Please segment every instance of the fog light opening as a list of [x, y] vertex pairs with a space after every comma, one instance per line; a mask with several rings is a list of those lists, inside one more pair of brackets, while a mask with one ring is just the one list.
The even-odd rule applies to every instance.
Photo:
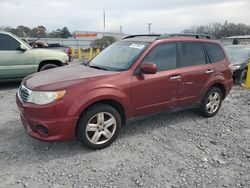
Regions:
[[38, 132], [40, 134], [44, 136], [47, 136], [48, 134], [48, 130], [45, 126], [41, 125], [36, 125], [36, 129]]

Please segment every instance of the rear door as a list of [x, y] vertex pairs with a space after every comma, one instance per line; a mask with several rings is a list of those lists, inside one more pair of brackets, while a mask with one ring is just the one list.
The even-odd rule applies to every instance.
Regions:
[[219, 44], [211, 43], [204, 43], [205, 46], [211, 62], [215, 71], [217, 74], [221, 74], [225, 79], [225, 80], [229, 80], [232, 79], [232, 72], [230, 71], [229, 64], [228, 60], [227, 60], [223, 51], [220, 45]]
[[34, 72], [35, 71], [35, 67], [34, 67], [32, 50], [28, 49], [24, 51], [19, 50], [20, 46], [20, 42], [18, 41], [14, 38], [6, 34], [4, 34], [0, 33], [0, 78], [7, 78], [20, 77], [25, 76]]
[[178, 48], [180, 52], [180, 66], [181, 80], [181, 84], [178, 90], [179, 105], [182, 106], [190, 104], [198, 101], [200, 96], [202, 92], [202, 89], [210, 77], [212, 77], [214, 73], [215, 72], [211, 63], [210, 63], [208, 58], [203, 44], [199, 42], [182, 42], [178, 44]]
[[141, 64], [149, 62], [156, 64], [157, 68], [157, 74], [146, 74], [134, 75], [132, 78], [132, 93], [131, 98], [134, 109], [135, 115], [140, 115], [159, 111], [165, 109], [175, 107], [176, 95], [176, 89], [180, 82], [180, 78], [179, 69], [177, 69], [177, 47], [176, 43], [165, 43], [167, 44], [162, 44], [155, 47], [149, 52], [141, 63]]

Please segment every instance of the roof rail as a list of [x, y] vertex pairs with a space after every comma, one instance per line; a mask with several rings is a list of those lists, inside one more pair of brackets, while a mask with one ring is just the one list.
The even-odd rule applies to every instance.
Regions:
[[179, 37], [177, 36], [182, 37], [180, 36], [187, 37], [194, 37], [198, 39], [200, 38], [215, 39], [216, 39], [214, 36], [210, 35], [203, 34], [189, 33], [183, 33], [185, 34], [180, 33], [180, 34], [178, 33], [176, 34], [165, 34], [161, 35], [156, 39], [162, 39], [172, 37]]
[[132, 38], [139, 37], [159, 37], [162, 35], [158, 34], [139, 34], [137, 35], [130, 35], [123, 38], [124, 39]]

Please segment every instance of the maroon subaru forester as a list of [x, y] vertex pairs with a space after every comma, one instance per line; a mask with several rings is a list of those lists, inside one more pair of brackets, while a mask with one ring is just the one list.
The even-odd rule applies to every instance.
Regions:
[[100, 149], [108, 146], [117, 138], [121, 125], [125, 124], [127, 120], [133, 117], [159, 112], [164, 110], [193, 105], [197, 105], [204, 116], [209, 117], [214, 116], [219, 111], [222, 101], [227, 95], [232, 87], [232, 67], [220, 43], [211, 36], [194, 34], [190, 35], [172, 34], [174, 35], [135, 35], [129, 36], [111, 45], [88, 63], [66, 66], [34, 74], [25, 78], [22, 82], [17, 94], [16, 100], [20, 111], [22, 122], [30, 136], [46, 141], [79, 140], [88, 147], [94, 149]]

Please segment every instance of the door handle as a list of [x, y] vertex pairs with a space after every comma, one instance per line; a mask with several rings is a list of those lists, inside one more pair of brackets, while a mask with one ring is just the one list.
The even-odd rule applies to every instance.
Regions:
[[211, 69], [207, 70], [205, 73], [207, 74], [215, 72]]
[[172, 76], [171, 75], [170, 80], [176, 80], [181, 78], [181, 76], [179, 75], [174, 75], [176, 76]]

